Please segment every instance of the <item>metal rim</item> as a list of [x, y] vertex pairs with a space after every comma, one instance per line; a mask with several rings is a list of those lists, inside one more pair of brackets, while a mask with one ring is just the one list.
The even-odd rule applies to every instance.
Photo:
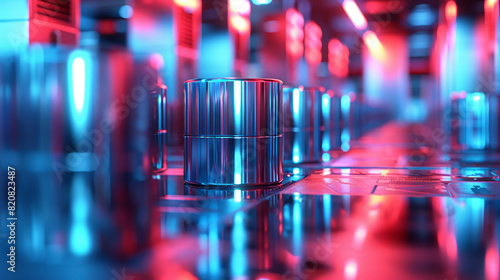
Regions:
[[252, 82], [267, 82], [271, 83], [271, 82], [283, 84], [282, 80], [277, 79], [267, 78], [245, 78], [231, 77], [227, 77], [225, 78], [207, 78], [191, 79], [184, 82], [186, 83], [190, 83], [211, 82], [229, 82], [233, 81]]

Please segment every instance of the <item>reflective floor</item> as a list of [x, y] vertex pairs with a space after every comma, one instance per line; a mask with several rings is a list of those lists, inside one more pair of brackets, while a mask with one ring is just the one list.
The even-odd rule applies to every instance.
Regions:
[[[449, 152], [434, 130], [424, 126], [389, 123], [351, 143], [348, 152], [331, 152], [329, 161], [316, 165], [288, 166], [283, 184], [266, 189], [229, 189], [217, 190], [184, 185], [180, 157], [173, 155], [167, 171], [115, 198], [113, 193], [99, 193], [98, 182], [87, 179], [85, 174], [71, 174], [72, 187], [65, 190], [39, 189], [41, 195], [49, 195], [51, 200], [24, 208], [32, 213], [19, 214], [32, 218], [19, 228], [21, 252], [16, 279], [43, 278], [51, 272], [59, 271], [49, 279], [263, 279], [499, 279], [500, 199], [500, 154], [480, 152]], [[58, 195], [74, 197], [67, 205]]]

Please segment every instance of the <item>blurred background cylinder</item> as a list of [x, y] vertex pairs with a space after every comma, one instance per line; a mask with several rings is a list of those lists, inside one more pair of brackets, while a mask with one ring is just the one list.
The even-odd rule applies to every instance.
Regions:
[[[325, 153], [340, 147], [341, 140], [340, 133], [341, 110], [340, 105], [340, 97], [334, 94], [333, 91], [330, 90], [322, 94], [321, 109], [322, 117], [320, 123], [321, 145], [321, 150]], [[327, 161], [330, 157], [326, 155], [323, 155], [323, 161]]]
[[6, 124], [0, 131], [0, 156], [11, 160], [1, 162], [3, 169], [7, 163], [19, 172], [17, 199], [25, 202], [17, 211], [19, 219], [26, 221], [19, 225], [19, 250], [25, 261], [59, 263], [72, 258], [96, 255], [120, 259], [131, 255], [149, 246], [151, 230], [154, 189], [150, 187], [151, 171], [149, 138], [151, 129], [149, 93], [154, 91], [157, 84], [157, 75], [148, 64], [148, 57], [135, 59], [127, 50], [96, 50], [34, 45], [15, 56], [2, 55], [0, 66], [0, 109], [2, 122]]
[[283, 116], [282, 82], [274, 79], [250, 79], [228, 78], [226, 79], [207, 79], [189, 80], [184, 84], [185, 96], [185, 133], [184, 142], [185, 148], [184, 171], [185, 181], [192, 184], [211, 185], [264, 185], [282, 182]]
[[499, 128], [498, 124], [499, 114], [499, 99], [497, 94], [489, 94], [481, 92], [468, 92], [462, 91], [460, 92], [452, 92], [450, 95], [450, 119], [449, 123], [450, 131], [450, 143], [452, 150], [456, 151], [465, 150], [499, 150]]
[[324, 92], [324, 88], [285, 87], [283, 91], [284, 121], [284, 164], [294, 164], [312, 162], [318, 162], [320, 158], [321, 141], [320, 136], [320, 123], [322, 115], [321, 106], [322, 96]]

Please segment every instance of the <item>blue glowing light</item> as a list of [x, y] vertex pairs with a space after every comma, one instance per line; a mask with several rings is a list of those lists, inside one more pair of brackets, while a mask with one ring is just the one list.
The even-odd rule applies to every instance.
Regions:
[[467, 93], [466, 98], [465, 114], [464, 118], [465, 128], [464, 133], [466, 145], [470, 148], [475, 149], [484, 149], [488, 145], [489, 137], [489, 106], [487, 100], [483, 92], [476, 92], [472, 93]]
[[350, 134], [348, 129], [344, 128], [341, 133], [341, 140], [342, 144], [341, 145], [341, 149], [345, 152], [349, 150], [350, 148], [349, 141], [350, 143]]
[[[345, 95], [341, 97], [341, 111], [344, 118], [344, 123], [348, 123], [351, 101], [349, 95]], [[341, 136], [341, 147], [342, 151], [347, 152], [350, 148], [349, 141], [350, 143], [350, 133], [348, 125], [347, 125], [342, 129]]]
[[69, 246], [72, 253], [78, 256], [84, 256], [90, 253], [92, 248], [92, 241], [91, 234], [87, 220], [90, 212], [91, 202], [91, 195], [83, 178], [78, 175], [72, 185], [71, 196], [72, 201], [71, 210], [72, 222], [69, 239]]
[[341, 146], [342, 151], [346, 152], [350, 150], [350, 145], [347, 143], [342, 143]]
[[252, 0], [252, 3], [256, 5], [266, 5], [271, 3], [273, 1], [271, 0]]
[[322, 140], [322, 150], [325, 151], [325, 152], [330, 150], [330, 141], [329, 136], [326, 132]]
[[293, 168], [293, 174], [297, 175], [300, 174], [300, 168]]
[[85, 62], [82, 57], [77, 57], [72, 61], [73, 79], [73, 95], [74, 105], [78, 114], [82, 111], [85, 99]]
[[349, 112], [351, 101], [350, 102], [350, 97], [347, 95], [343, 95], [341, 98], [341, 107], [342, 111], [344, 114]]
[[123, 19], [128, 19], [132, 17], [133, 13], [133, 8], [129, 5], [124, 5], [119, 8], [119, 13], [120, 17], [125, 18]]
[[235, 145], [234, 168], [234, 183], [237, 184], [241, 184], [242, 173], [241, 160], [242, 162], [241, 149], [240, 147], [241, 145], [238, 141]]
[[71, 53], [68, 62], [68, 85], [70, 106], [71, 118], [75, 133], [77, 134], [81, 132], [81, 131], [87, 123], [90, 113], [90, 102], [92, 79], [92, 62], [90, 53], [80, 50], [76, 50]]
[[294, 88], [292, 93], [293, 103], [293, 108], [294, 118], [295, 116], [299, 117], [298, 114], [299, 114], [300, 106], [300, 91], [296, 88]]
[[293, 145], [292, 154], [293, 155], [292, 159], [293, 163], [299, 163], [301, 160], [300, 150], [299, 145], [297, 141], [298, 140], [295, 140]]
[[[333, 121], [330, 118], [330, 97], [329, 95], [325, 93], [322, 97], [322, 111], [323, 119], [325, 122], [325, 124], [328, 128], [329, 122]], [[330, 149], [330, 140], [329, 133], [325, 133], [323, 134], [322, 145], [322, 150], [325, 151], [329, 151]]]
[[296, 201], [300, 201], [301, 195], [300, 197], [300, 193], [296, 192], [294, 194], [294, 200]]
[[435, 19], [435, 15], [433, 11], [429, 5], [425, 4], [420, 4], [415, 6], [414, 10], [409, 14], [408, 18], [408, 22], [410, 26], [426, 26], [431, 25], [434, 23]]
[[241, 211], [235, 214], [234, 219], [232, 239], [232, 243], [233, 253], [231, 259], [231, 273], [234, 278], [240, 277], [246, 273], [247, 263], [245, 252], [245, 245], [246, 235], [244, 223], [244, 215]]
[[300, 194], [296, 193], [294, 193], [294, 200], [292, 212], [293, 212], [292, 217], [293, 224], [292, 235], [293, 244], [292, 247], [293, 248], [292, 253], [297, 256], [301, 256], [302, 254], [303, 236], [302, 231], [303, 229], [302, 224], [301, 205], [300, 198]]
[[323, 162], [328, 162], [331, 158], [330, 154], [328, 153], [323, 153], [322, 158]]
[[[324, 219], [325, 225], [330, 225], [331, 221], [331, 195], [325, 194], [323, 194], [323, 202], [324, 208], [323, 206], [324, 212]], [[331, 228], [327, 226], [326, 229], [328, 230], [332, 229]]]
[[90, 232], [88, 226], [81, 222], [77, 222], [72, 226], [70, 236], [70, 246], [71, 250], [75, 255], [80, 256], [84, 256], [90, 253], [92, 245], [91, 242], [91, 237]]

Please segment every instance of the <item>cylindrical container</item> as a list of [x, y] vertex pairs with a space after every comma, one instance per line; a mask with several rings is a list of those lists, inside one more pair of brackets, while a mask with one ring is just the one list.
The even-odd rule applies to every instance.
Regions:
[[158, 174], [164, 172], [167, 168], [167, 116], [167, 87], [164, 85], [159, 85], [156, 90], [153, 91], [151, 95], [151, 106], [150, 110], [152, 115], [151, 117], [153, 122], [152, 126], [151, 149], [151, 159], [153, 167], [153, 173]]
[[204, 185], [218, 185], [222, 186], [241, 185], [264, 185], [282, 182], [283, 116], [283, 105], [282, 82], [278, 80], [267, 79], [224, 78], [222, 79], [205, 79], [189, 80], [185, 82], [184, 87], [185, 100], [184, 175], [186, 183]]
[[320, 158], [321, 147], [320, 130], [320, 123], [322, 115], [321, 106], [321, 99], [324, 92], [323, 88], [286, 87], [283, 89], [284, 123], [284, 164], [288, 164], [309, 163], [318, 162]]
[[[340, 106], [340, 100], [339, 96], [334, 94], [333, 91], [330, 90], [322, 95], [321, 107], [321, 111], [322, 115], [320, 126], [321, 142], [321, 149], [323, 153], [325, 153], [340, 147], [341, 140], [340, 133], [340, 121], [341, 117]], [[323, 161], [325, 161], [325, 157], [323, 154]]]

